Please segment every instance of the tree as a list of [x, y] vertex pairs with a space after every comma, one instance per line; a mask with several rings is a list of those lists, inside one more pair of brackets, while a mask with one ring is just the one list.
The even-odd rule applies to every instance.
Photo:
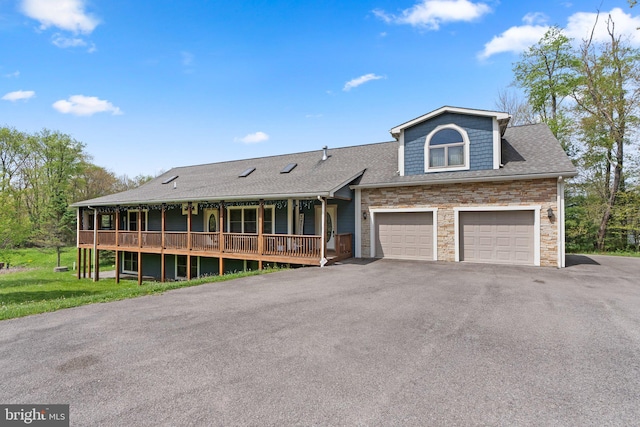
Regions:
[[[72, 182], [81, 173], [84, 157], [84, 145], [66, 134], [45, 129], [34, 136], [34, 146], [37, 154], [34, 159], [33, 170], [29, 171], [31, 193], [33, 194], [31, 215], [35, 224], [34, 242], [39, 245], [47, 247], [54, 247], [58, 254], [58, 267], [60, 262], [60, 252], [61, 248], [73, 242], [75, 218], [73, 211], [68, 208], [72, 199], [73, 191]], [[37, 205], [37, 210], [32, 209]]]
[[500, 111], [505, 112], [511, 115], [511, 119], [509, 122], [509, 126], [518, 126], [538, 123], [536, 116], [532, 109], [530, 104], [525, 100], [520, 98], [513, 91], [503, 90], [498, 91], [498, 97], [495, 103], [496, 108]]
[[582, 43], [577, 67], [580, 77], [574, 96], [581, 119], [581, 135], [585, 145], [584, 167], [591, 170], [596, 182], [601, 182], [600, 191], [604, 204], [597, 235], [597, 248], [604, 251], [608, 226], [619, 192], [625, 188], [623, 170], [624, 172], [625, 147], [628, 143], [631, 132], [638, 124], [638, 110], [640, 106], [640, 72], [639, 68], [640, 52], [622, 41], [620, 36], [615, 33], [615, 25], [610, 16], [607, 22], [608, 42], [600, 44], [593, 43], [593, 35]]
[[571, 123], [570, 116], [562, 105], [563, 100], [572, 94], [576, 83], [575, 68], [576, 58], [571, 47], [571, 40], [563, 34], [560, 28], [554, 26], [549, 29], [538, 43], [528, 49], [514, 65], [515, 84], [524, 89], [533, 112], [538, 115], [541, 121], [547, 124], [568, 153], [573, 153], [570, 141], [571, 129]]

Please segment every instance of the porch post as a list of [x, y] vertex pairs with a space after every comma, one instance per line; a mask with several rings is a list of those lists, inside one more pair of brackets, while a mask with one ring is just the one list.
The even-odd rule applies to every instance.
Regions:
[[191, 280], [191, 256], [192, 244], [191, 240], [192, 218], [192, 202], [188, 202], [187, 228], [187, 235], [188, 239], [187, 246], [187, 250], [189, 251], [187, 255], [187, 280]]
[[142, 254], [139, 249], [138, 254], [138, 286], [141, 286], [142, 282]]
[[326, 215], [327, 217], [326, 209], [327, 211], [326, 203], [326, 199], [319, 196], [322, 206], [321, 223], [321, 255], [320, 266], [322, 267], [327, 264], [326, 253]]
[[98, 210], [94, 208], [94, 234], [93, 249], [94, 247], [93, 254], [93, 259], [94, 269], [95, 271], [93, 281], [96, 282], [98, 281], [98, 268], [97, 266], [99, 261], [97, 255], [98, 255], [97, 244], [98, 244], [97, 240], [98, 236], [97, 232], [98, 228], [97, 211]]
[[166, 206], [163, 202], [162, 206], [161, 219], [161, 282], [165, 282], [166, 278], [166, 263], [164, 251], [165, 249], [165, 244], [166, 212]]
[[119, 207], [120, 206], [116, 207], [115, 218], [115, 234], [116, 232], [115, 239], [115, 246], [118, 247], [119, 245], [119, 241], [120, 221], [120, 211]]
[[263, 264], [264, 242], [264, 201], [262, 198], [259, 202], [258, 217], [258, 253], [259, 257], [258, 264], [258, 269], [261, 270], [263, 269]]
[[93, 258], [92, 253], [92, 249], [89, 249], [88, 252], [88, 277], [91, 278], [92, 278], [92, 262]]
[[219, 274], [220, 276], [224, 275], [224, 260], [222, 254], [225, 248], [224, 235], [224, 230], [225, 208], [224, 201], [221, 201], [219, 205], [219, 250], [220, 254], [219, 261]]
[[221, 201], [219, 207], [219, 250], [220, 252], [224, 252], [224, 219], [225, 210], [224, 201]]
[[287, 234], [291, 235], [294, 234], [294, 226], [293, 205], [293, 199], [288, 199], [287, 202]]
[[82, 276], [83, 278], [87, 278], [87, 249], [85, 248], [82, 249], [83, 253], [83, 258], [82, 267], [83, 271], [82, 272]]
[[138, 205], [137, 220], [138, 248], [142, 248], [142, 207]]
[[76, 239], [77, 253], [77, 258], [76, 262], [77, 268], [76, 272], [77, 276], [77, 279], [80, 279], [81, 257], [80, 241], [81, 219], [81, 214], [80, 209], [78, 206], [77, 213], [77, 235]]
[[116, 283], [120, 283], [120, 251], [117, 250], [120, 245], [120, 206], [116, 206], [116, 249], [115, 253], [116, 259]]
[[120, 252], [116, 248], [115, 253], [115, 281], [116, 283], [120, 283], [120, 266], [121, 268], [120, 261]]
[[95, 257], [94, 274], [95, 280], [93, 281], [99, 281], [99, 251], [97, 248], [95, 251]]

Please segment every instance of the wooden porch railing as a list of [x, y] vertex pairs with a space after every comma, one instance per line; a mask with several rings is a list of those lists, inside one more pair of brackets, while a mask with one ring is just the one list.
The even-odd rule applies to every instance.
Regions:
[[219, 233], [208, 232], [204, 233], [191, 233], [191, 239], [192, 241], [191, 246], [192, 250], [217, 252], [220, 248], [219, 241]]
[[319, 258], [321, 255], [321, 245], [320, 236], [288, 235], [263, 235], [264, 243], [264, 254], [269, 255], [282, 255], [296, 257], [302, 257]]
[[[249, 254], [300, 258], [317, 259], [321, 258], [321, 236], [297, 235], [267, 234], [262, 235], [262, 253], [259, 253], [258, 234], [222, 233], [224, 244], [222, 252], [220, 243], [221, 233], [207, 232], [164, 232], [164, 248], [162, 248], [162, 232], [158, 231], [117, 231], [118, 248], [166, 249], [171, 250], [185, 250], [189, 249], [188, 240], [190, 234], [191, 240], [191, 250], [200, 252]], [[349, 257], [352, 252], [352, 234], [341, 234], [336, 236], [336, 256], [341, 257]], [[116, 231], [110, 230], [98, 230], [98, 246], [112, 248], [116, 248]], [[81, 230], [78, 234], [78, 245], [93, 245], [94, 230]]]
[[[188, 249], [188, 233], [184, 232], [165, 232], [165, 249]], [[162, 245], [158, 244], [158, 248]]]
[[223, 233], [224, 239], [224, 251], [234, 253], [243, 253], [258, 254], [258, 236], [255, 234], [229, 233]]

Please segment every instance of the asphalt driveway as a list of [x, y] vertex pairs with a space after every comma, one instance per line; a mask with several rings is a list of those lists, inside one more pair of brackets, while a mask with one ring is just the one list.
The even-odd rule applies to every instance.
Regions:
[[72, 425], [456, 425], [640, 425], [640, 259], [592, 256], [571, 258], [567, 269], [389, 261], [349, 262], [327, 268], [307, 268], [172, 291], [162, 295], [82, 307], [0, 322], [0, 403], [70, 403]]

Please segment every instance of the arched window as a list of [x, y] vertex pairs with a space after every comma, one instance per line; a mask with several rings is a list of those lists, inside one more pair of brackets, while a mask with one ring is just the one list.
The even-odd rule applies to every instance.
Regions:
[[451, 124], [437, 127], [427, 136], [425, 146], [425, 171], [442, 170], [463, 170], [469, 168], [469, 140], [466, 132], [461, 128], [455, 125]]

